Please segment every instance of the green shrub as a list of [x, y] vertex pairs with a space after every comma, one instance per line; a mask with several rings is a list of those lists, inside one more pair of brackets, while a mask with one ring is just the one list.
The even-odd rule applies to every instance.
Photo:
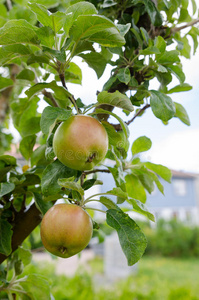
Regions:
[[164, 256], [181, 257], [199, 257], [199, 227], [190, 227], [174, 219], [170, 221], [160, 220], [157, 222], [157, 226], [154, 230], [148, 225], [145, 224], [145, 229], [144, 230], [148, 240], [148, 245], [145, 254], [160, 255]]

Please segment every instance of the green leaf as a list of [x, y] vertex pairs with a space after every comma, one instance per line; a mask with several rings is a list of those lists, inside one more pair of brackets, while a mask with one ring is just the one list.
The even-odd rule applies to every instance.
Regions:
[[129, 31], [131, 27], [131, 23], [126, 23], [128, 24], [123, 25], [125, 24], [117, 24], [117, 28], [119, 29], [121, 35], [124, 36], [125, 36], [128, 31]]
[[153, 214], [149, 212], [145, 205], [138, 200], [134, 199], [128, 199], [128, 202], [133, 205], [133, 211], [137, 212], [145, 216], [150, 220], [154, 222], [155, 222], [155, 218]]
[[113, 22], [106, 18], [106, 17], [95, 15], [90, 15], [88, 19], [88, 16], [79, 16], [75, 22], [74, 23], [70, 31], [70, 35], [72, 35], [74, 40], [74, 41], [78, 42], [81, 40], [87, 39], [89, 41], [98, 43], [103, 46], [112, 47], [119, 47], [125, 44], [125, 39], [120, 35], [119, 31]]
[[48, 52], [50, 54], [59, 61], [63, 63], [67, 62], [66, 61], [66, 54], [64, 50], [65, 49], [61, 49], [61, 51], [52, 49], [49, 47], [44, 46], [42, 47], [44, 52]]
[[195, 0], [191, 0], [192, 4], [193, 15], [196, 13], [197, 9], [196, 1]]
[[84, 182], [82, 186], [83, 189], [86, 190], [90, 189], [92, 186], [97, 185], [101, 185], [104, 183], [102, 181], [95, 179], [91, 179], [84, 181]]
[[54, 31], [49, 27], [45, 26], [44, 27], [38, 28], [36, 32], [38, 37], [40, 40], [40, 44], [51, 48], [52, 47], [54, 46], [55, 40], [55, 35]]
[[79, 66], [72, 62], [71, 62], [69, 66], [65, 72], [65, 78], [66, 82], [69, 82], [77, 84], [82, 84], [82, 72]]
[[172, 50], [170, 51], [166, 51], [162, 54], [157, 54], [156, 56], [157, 62], [163, 65], [166, 65], [175, 63], [180, 62], [179, 56], [179, 52], [176, 50]]
[[9, 63], [14, 59], [18, 57], [23, 57], [29, 55], [31, 52], [31, 50], [27, 47], [23, 45], [19, 44], [13, 44], [15, 45], [2, 46], [0, 49], [0, 63], [2, 64]]
[[174, 102], [176, 110], [175, 117], [179, 118], [182, 122], [189, 126], [190, 126], [190, 120], [188, 115], [184, 107], [179, 103]]
[[24, 20], [10, 20], [1, 28], [0, 29], [0, 45], [8, 45], [24, 43], [32, 44], [37, 45], [39, 44], [39, 39], [36, 34], [34, 30], [34, 27]]
[[192, 89], [192, 86], [188, 85], [190, 84], [184, 83], [183, 84], [175, 86], [175, 87], [167, 91], [168, 94], [182, 92], [188, 91]]
[[111, 7], [117, 5], [117, 2], [116, 2], [112, 0], [104, 0], [103, 5], [102, 3], [102, 8], [106, 8]]
[[152, 144], [151, 140], [147, 137], [146, 136], [142, 136], [138, 138], [133, 142], [131, 150], [133, 155], [138, 154], [138, 153], [147, 151], [151, 148]]
[[23, 263], [24, 266], [28, 265], [31, 261], [32, 257], [32, 254], [30, 250], [28, 249], [26, 249], [21, 246], [19, 246], [17, 251], [20, 259]]
[[94, 52], [89, 52], [91, 53], [83, 54], [79, 54], [79, 56], [83, 58], [86, 63], [96, 72], [98, 79], [102, 76], [106, 66], [107, 62], [107, 61], [100, 53]]
[[20, 143], [19, 149], [21, 153], [26, 160], [29, 160], [30, 156], [31, 157], [36, 140], [36, 135], [29, 135], [31, 136], [27, 136], [22, 139]]
[[130, 71], [128, 67], [124, 68], [120, 68], [117, 74], [117, 79], [118, 77], [119, 81], [124, 83], [127, 84], [130, 82], [131, 76]]
[[103, 104], [107, 104], [121, 108], [131, 112], [135, 109], [134, 108], [130, 100], [127, 96], [123, 94], [118, 91], [114, 92], [115, 93], [110, 93], [106, 91], [103, 91], [99, 93], [97, 99], [98, 103]]
[[172, 73], [177, 77], [181, 84], [183, 84], [183, 83], [185, 80], [185, 75], [183, 71], [182, 72], [182, 67], [181, 67], [177, 65], [170, 65], [167, 67], [170, 72], [171, 70], [171, 74]]
[[10, 78], [5, 78], [1, 76], [0, 77], [0, 91], [1, 91], [8, 87], [13, 85], [14, 84], [13, 80], [9, 79]]
[[143, 40], [142, 39], [139, 31], [138, 28], [131, 28], [131, 33], [132, 31], [135, 36], [138, 43], [141, 49], [143, 46]]
[[153, 112], [155, 116], [163, 121], [167, 121], [174, 117], [175, 113], [175, 106], [171, 98], [168, 96], [158, 91], [152, 90], [149, 92], [151, 93], [150, 102], [151, 107]]
[[52, 21], [53, 25], [52, 29], [57, 33], [58, 31], [64, 27], [64, 22], [65, 24], [66, 18], [67, 18], [65, 13], [60, 11], [56, 11], [56, 12], [51, 14]]
[[0, 157], [0, 161], [1, 161], [5, 162], [6, 166], [16, 166], [17, 162], [16, 163], [16, 158], [12, 156], [8, 155], [1, 155]]
[[44, 26], [48, 26], [52, 28], [53, 30], [53, 26], [52, 17], [50, 15], [49, 11], [46, 8], [46, 7], [40, 4], [34, 3], [28, 3], [28, 5], [31, 9], [36, 15], [39, 22]]
[[71, 95], [65, 88], [56, 84], [56, 81], [53, 81], [49, 83], [38, 83], [33, 86], [27, 90], [26, 89], [26, 94], [29, 98], [30, 99], [35, 95], [41, 92], [45, 89], [48, 88], [54, 91], [54, 94], [56, 98], [57, 99], [62, 103], [64, 103], [65, 107], [70, 104], [70, 102], [69, 98]]
[[72, 190], [77, 191], [82, 197], [84, 194], [84, 189], [76, 182], [68, 181], [67, 179], [63, 178], [59, 179], [58, 180], [58, 184], [62, 187]]
[[5, 219], [0, 216], [0, 252], [1, 253], [7, 256], [11, 253], [12, 249], [11, 245], [12, 233], [13, 235], [12, 229], [12, 225]]
[[22, 294], [23, 296], [25, 291], [26, 294], [25, 295], [28, 295], [28, 298], [21, 298], [21, 294], [20, 297], [21, 299], [28, 300], [34, 300], [38, 299], [43, 300], [48, 300], [52, 299], [50, 291], [50, 288], [49, 281], [45, 279], [46, 278], [38, 274], [29, 274], [24, 277], [25, 278], [22, 277], [20, 282], [18, 283], [17, 288], [19, 285], [19, 291], [22, 290]]
[[144, 163], [146, 167], [156, 173], [166, 181], [170, 183], [171, 181], [172, 174], [170, 170], [166, 167], [160, 164], [155, 164], [150, 162], [146, 162]]
[[182, 44], [183, 44], [183, 48], [181, 49], [180, 50], [180, 54], [184, 56], [185, 58], [190, 59], [191, 46], [190, 45], [188, 38], [185, 36], [183, 36], [181, 40]]
[[34, 196], [35, 203], [37, 207], [41, 212], [44, 215], [53, 205], [53, 203], [52, 202], [48, 202], [44, 201], [41, 194], [39, 193], [33, 192], [33, 196]]
[[[124, 175], [123, 169], [121, 164], [120, 166], [115, 166], [114, 168], [110, 167], [108, 167], [108, 168], [112, 175], [115, 181], [116, 186], [121, 188], [122, 191], [126, 192], [126, 185]], [[119, 204], [123, 203], [126, 199], [127, 198], [118, 198], [117, 201], [118, 205]]]
[[119, 209], [111, 209], [107, 211], [107, 224], [112, 227], [117, 231], [120, 243], [123, 251], [127, 259], [128, 263], [129, 267], [130, 266], [136, 263], [142, 256], [144, 252], [147, 245], [146, 238], [141, 230], [134, 220], [133, 220], [126, 214], [123, 211]]
[[158, 48], [154, 46], [151, 46], [144, 49], [145, 50], [140, 50], [139, 53], [141, 55], [145, 55], [156, 54], [160, 54], [161, 53], [159, 49]]
[[103, 110], [105, 109], [98, 109], [100, 108], [96, 109], [93, 113], [92, 111], [91, 115], [100, 114], [106, 114], [111, 115], [116, 118], [119, 122], [126, 137], [128, 138], [129, 136], [129, 131], [128, 127], [119, 116], [114, 113], [109, 111]]
[[106, 130], [108, 135], [109, 140], [109, 144], [114, 146], [115, 147], [122, 147], [125, 143], [125, 142], [122, 135], [117, 132], [111, 124], [107, 122], [103, 121], [100, 123], [102, 123]]
[[151, 172], [150, 174], [154, 181], [154, 182], [161, 193], [164, 195], [164, 187], [160, 181], [159, 178], [155, 173]]
[[148, 46], [149, 41], [150, 37], [149, 39], [149, 35], [145, 28], [141, 27], [140, 26], [140, 31], [144, 40]]
[[50, 130], [51, 131], [58, 120], [60, 121], [64, 121], [68, 119], [69, 118], [71, 114], [71, 110], [67, 110], [62, 108], [47, 106], [44, 110], [41, 117], [41, 124], [40, 122], [42, 132], [45, 134], [48, 134]]
[[100, 204], [101, 203], [108, 209], [116, 209], [117, 205], [110, 199], [106, 197], [102, 196], [101, 195], [99, 202], [100, 200]]
[[127, 193], [123, 191], [120, 187], [115, 187], [117, 188], [113, 188], [112, 190], [106, 192], [107, 195], [112, 195], [116, 196], [120, 198], [122, 198], [126, 200], [128, 197]]
[[198, 41], [199, 29], [195, 27], [192, 27], [190, 31], [189, 30], [188, 35], [190, 35], [192, 37], [194, 45], [193, 54], [195, 54], [197, 50], [198, 46]]
[[134, 171], [137, 176], [139, 180], [143, 186], [147, 191], [150, 195], [154, 190], [154, 178], [153, 173], [149, 171], [145, 168], [140, 168], [140, 170], [136, 170]]
[[41, 184], [42, 192], [47, 196], [51, 194], [51, 195], [59, 193], [61, 190], [61, 188], [58, 183], [58, 179], [63, 178], [69, 178], [73, 176], [76, 177], [77, 173], [78, 172], [65, 166], [60, 162], [57, 160], [47, 166], [43, 173]]
[[94, 5], [90, 3], [85, 1], [80, 1], [82, 2], [75, 3], [74, 5], [70, 5], [66, 11], [67, 18], [65, 23], [64, 30], [68, 33], [75, 20], [77, 20], [78, 17], [82, 15], [90, 15], [97, 14], [97, 11]]
[[[15, 112], [15, 114], [13, 114], [14, 121], [16, 126], [22, 137], [30, 135], [35, 134], [40, 131], [40, 116], [37, 115], [37, 111], [39, 98], [38, 97], [34, 97], [31, 101], [28, 101], [27, 98], [23, 99], [20, 99], [14, 103], [11, 104], [13, 104], [12, 108]], [[14, 109], [17, 109], [17, 113], [16, 115], [16, 110]]]
[[31, 156], [31, 165], [32, 167], [38, 164], [40, 160], [45, 160], [45, 155], [46, 145], [42, 145], [40, 146], [34, 150], [34, 151]]
[[35, 79], [35, 74], [32, 70], [28, 69], [25, 69], [21, 71], [16, 77], [18, 79], [32, 81]]
[[[31, 3], [37, 3], [43, 5], [48, 8], [53, 8], [58, 6], [60, 2], [58, 1], [60, 0], [31, 0]], [[19, 1], [21, 0], [17, 0]]]
[[155, 47], [157, 47], [161, 53], [164, 53], [166, 48], [166, 43], [163, 37], [159, 36], [157, 38], [156, 36], [155, 43]]
[[14, 183], [9, 183], [5, 182], [7, 183], [2, 182], [1, 184], [0, 182], [0, 198], [9, 193], [13, 191], [15, 187]]
[[21, 134], [22, 137], [29, 136], [27, 135], [32, 135], [38, 133], [40, 130], [40, 116], [37, 116], [30, 118], [29, 119], [27, 114], [27, 118], [21, 118], [19, 130]]
[[156, 6], [155, 3], [149, 0], [139, 0], [135, 2], [139, 3], [143, 3], [145, 6], [147, 12], [150, 18], [153, 25], [159, 27], [157, 26], [161, 26], [163, 21], [161, 15]]
[[132, 174], [129, 174], [125, 176], [126, 183], [126, 187], [127, 191], [129, 197], [139, 200], [144, 203], [145, 203], [147, 198], [146, 196], [146, 192], [142, 184], [138, 178], [138, 177]]

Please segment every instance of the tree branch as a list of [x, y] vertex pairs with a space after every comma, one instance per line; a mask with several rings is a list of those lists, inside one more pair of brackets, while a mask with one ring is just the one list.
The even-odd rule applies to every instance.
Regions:
[[178, 27], [171, 28], [171, 33], [174, 33], [182, 30], [183, 29], [188, 28], [186, 27], [190, 27], [198, 23], [199, 23], [199, 18], [197, 19], [192, 21], [182, 26]]
[[[28, 210], [22, 213], [17, 214], [15, 224], [13, 228], [12, 245], [12, 252], [14, 252], [22, 243], [36, 227], [37, 226], [38, 226], [41, 221], [41, 213], [37, 208], [35, 204], [32, 204]], [[0, 265], [8, 256], [1, 254], [0, 255]]]

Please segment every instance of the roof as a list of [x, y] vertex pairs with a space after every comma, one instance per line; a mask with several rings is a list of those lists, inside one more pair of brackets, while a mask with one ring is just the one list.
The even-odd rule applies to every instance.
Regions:
[[199, 177], [199, 174], [197, 173], [188, 172], [184, 171], [171, 170], [173, 177], [186, 178], [195, 178]]

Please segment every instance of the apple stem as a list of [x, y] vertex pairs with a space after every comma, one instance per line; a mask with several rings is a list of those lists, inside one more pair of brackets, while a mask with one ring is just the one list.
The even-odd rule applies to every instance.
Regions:
[[106, 211], [100, 209], [89, 207], [85, 207], [85, 209], [87, 209], [97, 211], [104, 213], [106, 213]]

